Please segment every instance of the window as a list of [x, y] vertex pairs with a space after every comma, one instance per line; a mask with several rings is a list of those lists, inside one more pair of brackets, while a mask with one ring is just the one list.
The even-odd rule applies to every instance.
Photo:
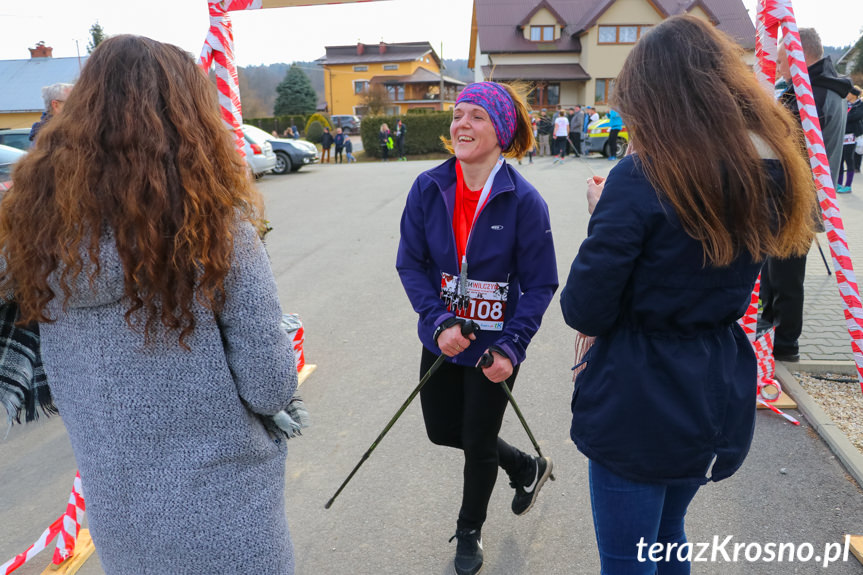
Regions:
[[383, 69], [383, 70], [387, 71], [398, 70], [399, 66], [398, 64], [384, 64]]
[[354, 88], [354, 94], [362, 94], [368, 90], [368, 81], [359, 80], [353, 82]]
[[353, 66], [353, 71], [356, 72], [363, 72], [368, 71], [368, 66], [366, 65], [357, 65]]
[[598, 35], [598, 44], [633, 44], [651, 27], [648, 25], [624, 25], [620, 26], [599, 26]]
[[557, 106], [560, 102], [560, 84], [540, 82], [536, 85], [536, 89], [531, 92], [528, 96], [528, 101], [531, 106], [537, 108]]
[[607, 104], [612, 93], [615, 81], [614, 79], [597, 79], [595, 86], [595, 104]]
[[530, 39], [535, 42], [546, 41], [554, 41], [554, 26], [530, 26]]
[[404, 96], [404, 89], [403, 85], [395, 84], [387, 85], [386, 88], [387, 94], [390, 100], [395, 101], [402, 99], [400, 96]]

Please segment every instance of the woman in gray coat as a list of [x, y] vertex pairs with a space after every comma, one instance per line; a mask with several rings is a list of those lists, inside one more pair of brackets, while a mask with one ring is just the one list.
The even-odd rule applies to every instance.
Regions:
[[270, 437], [261, 421], [287, 407], [298, 382], [290, 341], [280, 328], [281, 312], [274, 278], [257, 230], [260, 200], [245, 174], [246, 168], [220, 118], [214, 92], [205, 75], [182, 49], [141, 37], [119, 36], [106, 40], [92, 54], [66, 104], [66, 113], [45, 126], [36, 147], [18, 165], [13, 186], [0, 203], [0, 246], [9, 266], [0, 287], [13, 290], [24, 321], [40, 321], [43, 359], [52, 394], [67, 429], [82, 478], [90, 528], [104, 571], [110, 575], [293, 573], [293, 555], [284, 508], [285, 441]]

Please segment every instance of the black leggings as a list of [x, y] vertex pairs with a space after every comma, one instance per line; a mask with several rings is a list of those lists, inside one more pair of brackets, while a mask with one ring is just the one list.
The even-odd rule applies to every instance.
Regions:
[[[421, 404], [428, 437], [433, 443], [463, 450], [465, 459], [462, 501], [457, 528], [480, 529], [486, 518], [488, 505], [496, 480], [499, 466], [503, 468], [511, 478], [524, 476], [530, 469], [532, 458], [498, 437], [508, 400], [500, 385], [489, 381], [480, 370], [444, 362], [421, 390]], [[437, 356], [423, 347], [421, 362], [421, 375], [427, 371]], [[519, 368], [516, 365], [508, 381], [511, 390]]]
[[845, 186], [851, 188], [855, 171], [855, 146], [852, 144], [845, 144], [843, 147], [843, 155], [839, 173], [837, 180], [837, 186], [841, 186], [843, 173], [845, 174]]

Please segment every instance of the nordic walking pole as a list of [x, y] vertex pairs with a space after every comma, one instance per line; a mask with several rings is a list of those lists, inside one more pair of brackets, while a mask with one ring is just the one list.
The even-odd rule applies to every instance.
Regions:
[[827, 261], [824, 253], [817, 238], [817, 235], [815, 235], [814, 240], [819, 250], [819, 252], [826, 268], [828, 275], [833, 275], [829, 265]]
[[[532, 443], [539, 456], [544, 457], [541, 450], [524, 417], [505, 380], [499, 383], [500, 384]], [[489, 353], [485, 353], [480, 359], [477, 365], [478, 368], [488, 367], [494, 362], [493, 356]], [[551, 473], [548, 479], [555, 480], [553, 473]]]
[[[408, 397], [383, 430], [370, 446], [353, 469], [334, 494], [325, 505], [325, 509], [329, 509], [334, 501], [373, 451], [406, 409], [430, 378], [437, 370], [443, 362], [446, 356], [441, 354], [422, 377], [420, 381]], [[468, 320], [461, 324], [461, 331], [463, 336], [467, 337], [479, 329], [476, 323], [471, 320]]]

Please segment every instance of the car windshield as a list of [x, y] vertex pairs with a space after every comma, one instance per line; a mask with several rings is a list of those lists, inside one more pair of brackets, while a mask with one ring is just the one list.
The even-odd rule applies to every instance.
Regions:
[[243, 131], [245, 135], [255, 143], [260, 144], [274, 138], [269, 134], [254, 126], [248, 125], [243, 125]]

